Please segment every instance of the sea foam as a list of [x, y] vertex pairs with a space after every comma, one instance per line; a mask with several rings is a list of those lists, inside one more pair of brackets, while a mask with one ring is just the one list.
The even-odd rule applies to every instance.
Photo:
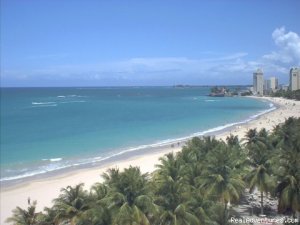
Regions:
[[[51, 148], [46, 145], [41, 145], [37, 147], [38, 151], [52, 151], [55, 157], [48, 157], [41, 154], [33, 154], [33, 159], [23, 164], [23, 160], [21, 150], [18, 160], [14, 161], [17, 166], [6, 165], [11, 171], [3, 170], [0, 181], [16, 180], [41, 174], [46, 174], [53, 171], [59, 171], [65, 169], [87, 165], [92, 166], [100, 163], [104, 163], [108, 160], [112, 161], [124, 155], [124, 159], [130, 153], [134, 154], [135, 151], [141, 153], [148, 152], [148, 148], [166, 146], [186, 141], [191, 137], [205, 135], [220, 131], [234, 125], [245, 123], [256, 118], [266, 112], [273, 110], [273, 105], [269, 103], [257, 106], [257, 100], [234, 98], [223, 98], [229, 102], [224, 112], [228, 116], [223, 120], [220, 118], [224, 104], [219, 106], [217, 102], [205, 103], [205, 100], [224, 101], [223, 99], [211, 99], [190, 89], [182, 90], [188, 94], [186, 95], [179, 94], [174, 96], [174, 89], [169, 88], [170, 92], [162, 91], [157, 91], [157, 89], [143, 89], [143, 96], [150, 95], [154, 97], [151, 99], [133, 95], [131, 89], [123, 89], [113, 88], [102, 90], [102, 88], [97, 88], [97, 90], [80, 91], [75, 95], [75, 91], [70, 93], [66, 91], [60, 92], [61, 89], [54, 89], [46, 95], [36, 95], [34, 89], [32, 97], [25, 99], [22, 105], [27, 104], [28, 108], [37, 107], [51, 107], [58, 106], [57, 109], [52, 111], [35, 109], [26, 111], [26, 116], [30, 115], [35, 125], [35, 135], [44, 137], [46, 142], [53, 143], [60, 146], [60, 142], [55, 142], [58, 135], [53, 135], [51, 140], [47, 140], [48, 134], [64, 131], [60, 137], [63, 145], [56, 148]], [[176, 138], [165, 138], [170, 136], [169, 128], [163, 131], [157, 128], [161, 133], [153, 135], [152, 130], [146, 132], [140, 131], [141, 140], [136, 140], [133, 131], [133, 136], [130, 136], [131, 130], [135, 125], [129, 121], [136, 121], [138, 126], [134, 131], [146, 125], [153, 129], [152, 124], [164, 127], [169, 125], [164, 123], [159, 114], [160, 110], [165, 113], [163, 118], [171, 119], [167, 122], [174, 122], [174, 127], [183, 125], [182, 129]], [[102, 145], [101, 141], [94, 141], [93, 132], [97, 135], [98, 130], [103, 130], [101, 126], [110, 126], [109, 122], [116, 118], [116, 126], [124, 136], [124, 143], [117, 143], [117, 138], [113, 139], [114, 148], [106, 143]], [[46, 115], [50, 117], [43, 126], [44, 131], [48, 124], [52, 125], [52, 121], [57, 121], [53, 129], [47, 129], [47, 132], [38, 132], [45, 135], [38, 135], [36, 131], [40, 129], [41, 124], [35, 122], [36, 117], [39, 113], [43, 116]], [[73, 151], [72, 146], [64, 140], [73, 140], [72, 134], [77, 135], [77, 132], [72, 133], [72, 124], [78, 122], [78, 139], [83, 144]], [[258, 108], [265, 109], [267, 104], [268, 110], [259, 112], [243, 121], [222, 124], [222, 121], [232, 121], [236, 120], [247, 113], [251, 113], [253, 110], [257, 112]], [[24, 129], [26, 126], [30, 128], [31, 124], [21, 123], [15, 123], [15, 130], [23, 130], [17, 135], [23, 135], [30, 138], [31, 133]], [[96, 129], [89, 135], [85, 122], [89, 122], [94, 119], [94, 122], [86, 123], [95, 126]], [[88, 119], [84, 117], [73, 117], [74, 108], [83, 115], [88, 111]], [[81, 107], [81, 103], [68, 104], [62, 105], [63, 102], [70, 103], [74, 101], [83, 102], [79, 100], [88, 100], [84, 107]], [[86, 136], [94, 147], [83, 149], [85, 145], [85, 140]], [[185, 117], [189, 123], [192, 119], [196, 122], [190, 126], [184, 124]], [[102, 141], [102, 134], [105, 138], [105, 132], [99, 132], [97, 138]], [[110, 135], [114, 133], [116, 137], [120, 136], [112, 129], [108, 129]], [[207, 121], [202, 125], [202, 116], [206, 116]], [[27, 145], [28, 153], [34, 153], [30, 149], [31, 146]], [[212, 125], [208, 127], [208, 121], [212, 118]], [[117, 94], [120, 94], [124, 99], [117, 99]], [[13, 107], [6, 112], [15, 112]], [[172, 118], [178, 118], [183, 120], [178, 121], [172, 120]], [[82, 133], [79, 125], [83, 125], [84, 130]], [[83, 96], [94, 96], [91, 98], [80, 98]], [[241, 112], [237, 113], [239, 106], [241, 106]], [[126, 143], [138, 143], [134, 146]], [[10, 121], [10, 126], [15, 121]], [[127, 125], [131, 125], [128, 131]], [[66, 155], [66, 149], [70, 154]], [[201, 128], [196, 124], [201, 124]], [[58, 125], [65, 129], [60, 129]], [[79, 154], [81, 158], [76, 158]], [[119, 122], [122, 126], [118, 127]], [[218, 113], [209, 114], [218, 111]], [[126, 114], [122, 112], [131, 112]], [[15, 115], [24, 115], [20, 113]], [[107, 119], [106, 114], [110, 116]], [[22, 127], [16, 126], [22, 124]], [[206, 106], [208, 110], [206, 114]], [[217, 111], [214, 107], [218, 107]], [[98, 153], [94, 152], [98, 149]], [[153, 150], [149, 148], [149, 152]], [[39, 159], [37, 155], [41, 155]], [[45, 157], [43, 161], [41, 157]], [[181, 118], [177, 116], [184, 116]], [[62, 148], [60, 152], [59, 147]]]
[[54, 104], [57, 102], [32, 102], [32, 105], [43, 105]]
[[112, 159], [115, 157], [123, 155], [131, 152], [143, 150], [151, 148], [161, 147], [189, 140], [191, 138], [197, 136], [201, 136], [218, 132], [231, 127], [238, 125], [244, 124], [251, 121], [264, 114], [272, 111], [276, 109], [273, 103], [269, 103], [270, 108], [251, 116], [245, 120], [233, 123], [229, 123], [202, 131], [193, 133], [190, 135], [178, 138], [171, 139], [167, 139], [150, 144], [141, 145], [134, 147], [130, 147], [104, 157], [99, 156], [95, 157], [78, 160], [73, 161], [69, 160], [65, 160], [65, 161], [61, 158], [41, 159], [44, 161], [50, 161], [49, 165], [42, 166], [37, 169], [30, 171], [28, 171], [22, 174], [14, 176], [4, 177], [1, 178], [0, 181], [10, 181], [34, 176], [44, 174], [55, 171], [65, 169], [72, 167], [82, 166], [90, 164], [98, 163], [107, 160]]

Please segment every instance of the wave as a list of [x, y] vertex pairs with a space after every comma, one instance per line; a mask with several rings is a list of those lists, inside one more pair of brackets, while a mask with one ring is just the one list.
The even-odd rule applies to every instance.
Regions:
[[42, 161], [49, 161], [53, 162], [60, 161], [63, 159], [61, 158], [53, 158], [49, 159], [42, 159]]
[[46, 107], [55, 107], [58, 105], [56, 104], [50, 104], [52, 105], [48, 104], [50, 105], [35, 105], [31, 107], [33, 108]]
[[63, 104], [70, 103], [82, 103], [87, 101], [79, 100], [77, 101], [69, 101], [59, 102]]
[[[69, 101], [65, 101], [49, 102], [34, 102], [30, 103], [33, 105], [30, 107], [54, 107], [58, 105], [59, 104], [74, 103], [82, 103], [87, 101], [81, 100], [71, 100]], [[64, 96], [58, 96], [56, 97], [63, 98], [67, 98]]]
[[266, 110], [257, 113], [242, 121], [227, 124], [208, 129], [204, 131], [192, 133], [191, 135], [186, 136], [178, 138], [170, 139], [166, 139], [155, 143], [136, 146], [137, 147], [130, 147], [122, 150], [118, 152], [105, 157], [98, 156], [75, 161], [63, 160], [62, 158], [42, 159], [44, 161], [50, 161], [51, 163], [45, 166], [42, 166], [35, 170], [30, 171], [23, 174], [1, 178], [0, 181], [10, 181], [34, 176], [44, 174], [55, 171], [69, 168], [71, 167], [82, 166], [90, 164], [97, 163], [114, 158], [115, 157], [123, 155], [131, 152], [148, 149], [150, 148], [161, 147], [172, 144], [177, 144], [175, 143], [186, 141], [193, 137], [197, 136], [201, 136], [214, 133], [234, 126], [244, 124], [249, 122], [253, 120], [262, 115], [272, 111], [276, 109], [276, 108], [273, 104], [269, 104], [270, 108]]
[[212, 100], [208, 99], [204, 101], [207, 102], [216, 102], [221, 100]]
[[62, 96], [64, 95], [60, 96], [56, 96], [59, 98], [65, 98], [67, 96]]
[[32, 105], [43, 105], [54, 104], [57, 102], [32, 102]]
[[52, 162], [61, 161], [63, 159], [61, 158], [53, 158], [49, 160]]
[[77, 97], [82, 98], [80, 97], [85, 97], [85, 96], [73, 94], [74, 95], [67, 95], [67, 97], [73, 97], [71, 98]]
[[73, 165], [62, 165], [52, 164], [48, 164], [48, 165], [41, 167], [38, 168], [38, 169], [27, 172], [23, 174], [8, 177], [4, 177], [0, 179], [1, 182], [6, 181], [10, 181], [15, 180], [22, 179], [38, 175], [45, 174], [49, 172], [57, 171], [58, 170], [65, 169]]

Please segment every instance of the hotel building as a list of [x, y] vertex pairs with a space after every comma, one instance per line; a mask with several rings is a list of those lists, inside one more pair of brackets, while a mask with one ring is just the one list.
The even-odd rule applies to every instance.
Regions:
[[264, 86], [263, 71], [261, 69], [257, 69], [257, 71], [253, 73], [253, 88], [254, 94], [259, 95], [263, 95]]
[[291, 68], [290, 73], [290, 87], [289, 85], [290, 90], [294, 91], [295, 90], [299, 90], [300, 88], [300, 68], [298, 68], [294, 67], [296, 68]]
[[278, 89], [278, 79], [275, 77], [270, 77], [269, 79], [265, 80], [264, 81], [264, 93], [267, 94], [273, 93], [277, 91]]

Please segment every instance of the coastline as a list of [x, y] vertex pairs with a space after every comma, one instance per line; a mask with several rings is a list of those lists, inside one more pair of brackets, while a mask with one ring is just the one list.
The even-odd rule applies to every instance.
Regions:
[[[159, 163], [158, 158], [169, 152], [176, 152], [181, 150], [182, 144], [179, 146], [175, 145], [171, 147], [169, 142], [167, 145], [156, 148], [154, 152], [146, 152], [129, 156], [129, 157], [110, 162], [104, 165], [95, 167], [77, 169], [74, 171], [69, 171], [62, 174], [44, 178], [31, 180], [11, 187], [5, 187], [1, 186], [1, 191], [0, 195], [1, 203], [0, 216], [1, 220], [0, 223], [3, 224], [6, 218], [11, 215], [11, 210], [17, 206], [26, 207], [28, 196], [33, 200], [38, 200], [37, 211], [41, 210], [46, 206], [50, 206], [52, 199], [58, 196], [60, 189], [69, 185], [74, 185], [82, 182], [85, 183], [85, 188], [87, 189], [93, 184], [101, 181], [100, 175], [109, 168], [113, 167], [117, 167], [121, 170], [131, 165], [134, 166], [139, 166], [142, 172], [152, 172], [155, 168], [155, 164]], [[260, 100], [272, 101], [271, 102], [278, 107], [274, 110], [258, 116], [247, 122], [243, 123], [238, 123], [230, 127], [222, 129], [215, 134], [216, 138], [219, 139], [225, 140], [229, 134], [238, 135], [241, 140], [245, 133], [248, 129], [255, 128], [260, 129], [264, 127], [268, 130], [270, 130], [276, 125], [283, 122], [287, 118], [291, 116], [298, 117], [300, 116], [300, 102], [279, 98], [261, 97]], [[210, 132], [208, 135], [213, 135]], [[186, 140], [182, 140], [184, 143]]]
[[[198, 126], [189, 125], [193, 127], [189, 132], [189, 128], [185, 127], [187, 132], [183, 132], [183, 129], [178, 125], [181, 130], [181, 134], [176, 134], [164, 136], [163, 134], [158, 136], [152, 140], [137, 141], [137, 143], [122, 147], [116, 147], [106, 151], [97, 150], [96, 152], [92, 153], [87, 152], [83, 149], [78, 153], [72, 151], [72, 157], [57, 152], [48, 157], [42, 156], [31, 164], [21, 164], [21, 169], [6, 167], [2, 167], [3, 171], [8, 171], [8, 173], [2, 172], [0, 179], [0, 183], [3, 188], [16, 186], [32, 182], [32, 181], [55, 177], [59, 175], [83, 169], [95, 167], [102, 167], [116, 161], [125, 160], [139, 155], [143, 155], [155, 152], [159, 152], [172, 145], [176, 146], [184, 144], [185, 142], [193, 137], [207, 135], [215, 136], [228, 130], [235, 126], [244, 124], [254, 119], [259, 116], [275, 109], [274, 104], [267, 101], [256, 100], [254, 101], [250, 98], [240, 97], [238, 98], [242, 108], [245, 102], [259, 102], [266, 107], [257, 109], [253, 112], [243, 115], [243, 111], [229, 119], [228, 114], [230, 115], [231, 108], [227, 107], [228, 109], [223, 118], [222, 113], [216, 113], [215, 118], [218, 122], [211, 121], [211, 123], [206, 122], [205, 126], [200, 125]], [[204, 99], [204, 102], [211, 101], [213, 102], [221, 100], [211, 99], [208, 100]], [[227, 99], [224, 101], [234, 100], [234, 98]], [[202, 116], [198, 114], [196, 117], [201, 118]], [[147, 138], [147, 133], [142, 136]], [[82, 132], [82, 136], [86, 135]], [[178, 128], [174, 127], [175, 131]], [[128, 137], [129, 141], [130, 143], [130, 137]]]

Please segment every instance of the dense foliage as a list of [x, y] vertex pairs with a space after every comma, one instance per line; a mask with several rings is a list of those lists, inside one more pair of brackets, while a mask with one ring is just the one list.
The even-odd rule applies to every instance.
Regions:
[[283, 97], [289, 99], [294, 99], [299, 101], [300, 99], [300, 90], [290, 91], [292, 90], [285, 90], [287, 91], [280, 89], [282, 90], [275, 91], [277, 92], [272, 93], [272, 97]]
[[142, 174], [138, 167], [130, 167], [122, 171], [115, 169], [110, 169], [103, 175], [104, 183], [97, 183], [88, 191], [83, 189], [83, 184], [79, 184], [73, 187], [69, 186], [61, 190], [61, 195], [54, 199], [52, 208], [47, 208], [42, 212], [35, 212], [36, 202], [28, 202], [28, 209], [22, 209], [18, 207], [13, 211], [13, 215], [7, 221], [17, 225], [60, 225], [64, 224], [93, 225], [198, 225], [224, 225], [228, 223], [228, 219], [231, 213], [231, 206], [239, 203], [241, 196], [246, 192], [258, 191], [261, 195], [260, 204], [261, 209], [260, 213], [264, 215], [264, 195], [270, 194], [278, 198], [278, 212], [294, 216], [300, 211], [300, 118], [288, 118], [284, 124], [276, 126], [270, 134], [264, 129], [259, 131], [252, 129], [248, 131], [244, 139], [240, 141], [237, 136], [228, 136], [226, 142], [210, 137], [194, 138], [187, 143], [178, 154], [170, 153], [161, 158], [156, 171], [151, 174]]

